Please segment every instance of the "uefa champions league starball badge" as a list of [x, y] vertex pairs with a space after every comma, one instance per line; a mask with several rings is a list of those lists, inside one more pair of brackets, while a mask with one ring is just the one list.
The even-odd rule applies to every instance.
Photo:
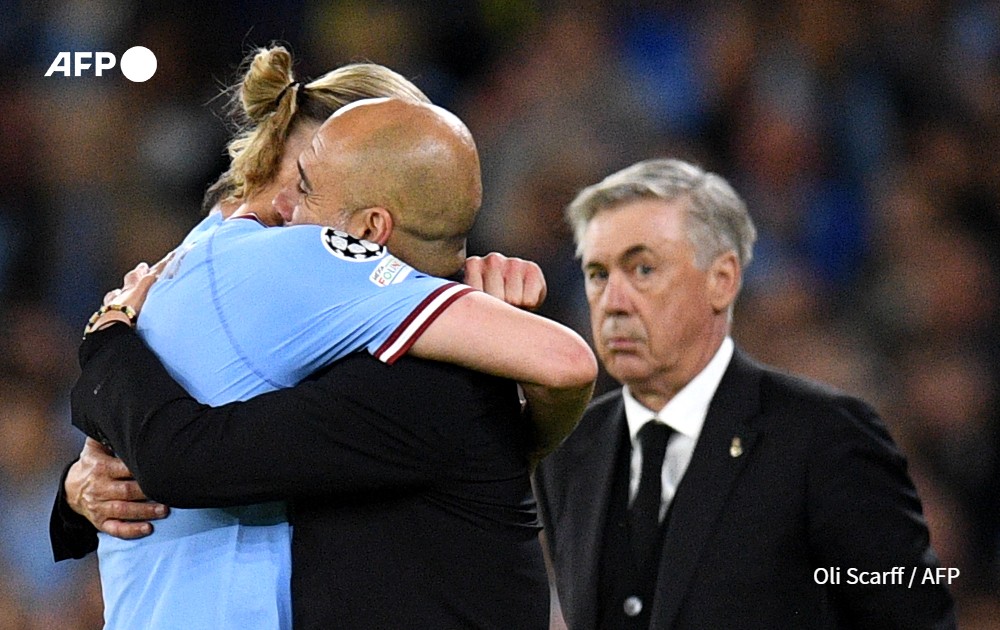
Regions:
[[384, 247], [372, 242], [357, 238], [345, 232], [327, 226], [321, 233], [322, 241], [326, 249], [335, 256], [345, 260], [358, 262], [374, 260], [383, 257], [386, 251]]

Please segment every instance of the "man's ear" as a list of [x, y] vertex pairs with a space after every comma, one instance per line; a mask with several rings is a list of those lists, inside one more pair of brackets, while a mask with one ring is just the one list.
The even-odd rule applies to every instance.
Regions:
[[360, 211], [361, 221], [357, 235], [364, 239], [381, 245], [385, 245], [392, 233], [394, 226], [393, 218], [390, 212], [383, 207], [375, 206]]
[[718, 313], [726, 311], [735, 299], [739, 291], [741, 283], [741, 268], [736, 252], [728, 251], [716, 257], [709, 267], [707, 280], [709, 301], [714, 311]]

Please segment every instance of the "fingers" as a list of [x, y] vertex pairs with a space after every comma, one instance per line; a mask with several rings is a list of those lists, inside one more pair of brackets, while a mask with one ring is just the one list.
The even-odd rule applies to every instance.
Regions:
[[153, 526], [149, 521], [160, 519], [169, 515], [169, 508], [162, 504], [145, 501], [145, 496], [135, 481], [121, 481], [88, 484], [82, 494], [83, 515], [99, 530], [113, 536], [126, 539], [133, 539], [147, 536], [153, 532]]
[[132, 540], [142, 538], [150, 535], [153, 531], [153, 527], [151, 523], [147, 522], [133, 522], [114, 520], [110, 520], [103, 523], [99, 530], [110, 535], [121, 539]]
[[519, 259], [508, 258], [501, 254], [493, 252], [484, 257], [473, 256], [467, 259], [465, 270], [465, 283], [472, 287], [483, 291], [496, 298], [512, 303], [511, 298], [513, 293], [520, 292], [515, 283], [508, 286], [507, 269]]
[[169, 254], [151, 268], [143, 262], [125, 276], [125, 289], [117, 296], [116, 303], [132, 307], [137, 315], [139, 315], [151, 287], [157, 280], [164, 269], [171, 259], [172, 254]]
[[547, 294], [547, 286], [541, 269], [536, 263], [518, 258], [510, 258], [495, 252], [483, 257], [471, 257], [466, 261], [465, 280], [466, 284], [479, 289], [514, 306], [531, 310], [540, 307]]
[[483, 290], [483, 258], [478, 256], [471, 256], [467, 258], [464, 269], [464, 283], [475, 289]]
[[169, 508], [162, 504], [148, 501], [138, 483], [134, 480], [126, 465], [95, 440], [88, 438], [85, 443], [79, 460], [71, 466], [66, 478], [65, 487], [67, 501], [72, 509], [82, 515], [100, 531], [124, 539], [135, 539], [150, 535], [154, 529], [151, 521], [169, 516]]
[[174, 255], [176, 250], [170, 252], [154, 265], [149, 269], [154, 276], [158, 277], [163, 271], [172, 259]]
[[103, 501], [96, 505], [92, 512], [99, 521], [104, 522], [117, 520], [135, 522], [156, 520], [161, 519], [168, 515], [170, 509], [161, 504], [149, 502], [121, 501]]
[[140, 262], [135, 268], [125, 274], [123, 281], [123, 289], [127, 290], [132, 287], [143, 277], [148, 273], [149, 269], [148, 263]]
[[543, 274], [540, 267], [536, 264], [529, 261], [525, 261], [527, 265], [523, 282], [522, 307], [531, 310], [537, 309], [543, 304], [547, 294], [547, 285]]
[[[173, 256], [173, 252], [169, 252], [166, 256], [151, 267], [146, 262], [141, 262], [123, 276], [123, 287], [106, 292], [102, 304], [106, 306], [112, 304], [127, 304], [136, 308], [136, 301], [141, 308], [149, 287], [160, 275]], [[137, 298], [136, 292], [141, 293]]]
[[122, 460], [108, 455], [103, 455], [101, 459], [94, 464], [93, 471], [96, 476], [113, 480], [132, 479], [132, 474]]
[[543, 273], [540, 267], [534, 262], [518, 258], [510, 258], [505, 261], [503, 274], [506, 290], [506, 302], [523, 309], [534, 310], [541, 306], [547, 294], [547, 288]]
[[[103, 464], [91, 468], [84, 479], [80, 492], [85, 510], [98, 515], [103, 519], [110, 518], [123, 518], [129, 515], [119, 511], [121, 507], [109, 507], [109, 504], [116, 502], [144, 501], [146, 497], [136, 481], [119, 477], [113, 477], [108, 474], [108, 469], [112, 466]], [[145, 515], [145, 511], [140, 511], [139, 516]]]
[[505, 273], [508, 267], [508, 263], [514, 260], [497, 253], [489, 253], [483, 260], [483, 271], [482, 290], [493, 296], [513, 304], [518, 287], [513, 285], [509, 286]]
[[132, 474], [123, 461], [109, 453], [100, 443], [88, 438], [80, 455], [80, 462], [85, 468], [89, 477], [99, 481], [117, 479], [132, 479]]
[[121, 297], [122, 293], [127, 291], [134, 287], [137, 283], [148, 271], [148, 266], [145, 262], [141, 262], [135, 268], [128, 272], [123, 277], [123, 286], [112, 290], [106, 293], [103, 300], [103, 305], [121, 303], [119, 298]]
[[150, 266], [145, 262], [141, 262], [123, 277], [123, 287], [108, 294], [114, 293], [121, 294], [133, 289], [142, 283], [151, 284], [157, 279], [172, 259], [175, 252], [171, 251], [154, 265]]
[[115, 300], [119, 297], [122, 292], [122, 289], [115, 289], [108, 292], [104, 297], [102, 304], [105, 306], [115, 303]]
[[[90, 483], [85, 484], [82, 493], [87, 509], [99, 513], [105, 518], [132, 518], [129, 514], [113, 511], [120, 508], [104, 507], [113, 502], [144, 502], [147, 498], [135, 480], [111, 480], [105, 477], [92, 477]], [[146, 511], [142, 511], [135, 516], [145, 518]]]
[[81, 452], [81, 458], [91, 456], [97, 454], [104, 454], [113, 456], [111, 450], [99, 442], [95, 439], [88, 436], [85, 440], [84, 446]]
[[[82, 493], [83, 515], [99, 529], [117, 536], [106, 528], [108, 522], [119, 521], [140, 522], [165, 518], [169, 513], [169, 508], [163, 504], [146, 501], [145, 496], [135, 481], [124, 481], [87, 483]], [[120, 525], [111, 525], [115, 529], [119, 529]], [[129, 530], [135, 530], [130, 526]]]

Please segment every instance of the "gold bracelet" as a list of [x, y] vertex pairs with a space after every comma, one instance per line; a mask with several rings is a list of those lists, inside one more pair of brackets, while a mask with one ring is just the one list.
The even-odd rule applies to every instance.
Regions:
[[91, 316], [84, 330], [85, 335], [93, 331], [93, 327], [97, 320], [108, 312], [115, 311], [123, 313], [128, 318], [130, 325], [134, 326], [137, 316], [136, 312], [130, 305], [114, 304], [110, 304], [101, 307]]

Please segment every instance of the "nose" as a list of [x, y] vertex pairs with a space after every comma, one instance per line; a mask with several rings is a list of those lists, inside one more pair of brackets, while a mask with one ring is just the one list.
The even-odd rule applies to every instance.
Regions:
[[623, 314], [631, 312], [632, 307], [629, 288], [626, 280], [616, 273], [611, 273], [608, 278], [601, 298], [601, 304], [603, 311], [607, 314]]
[[295, 207], [298, 202], [298, 195], [286, 188], [280, 191], [271, 202], [274, 209], [281, 217], [285, 223], [290, 223], [294, 214]]

